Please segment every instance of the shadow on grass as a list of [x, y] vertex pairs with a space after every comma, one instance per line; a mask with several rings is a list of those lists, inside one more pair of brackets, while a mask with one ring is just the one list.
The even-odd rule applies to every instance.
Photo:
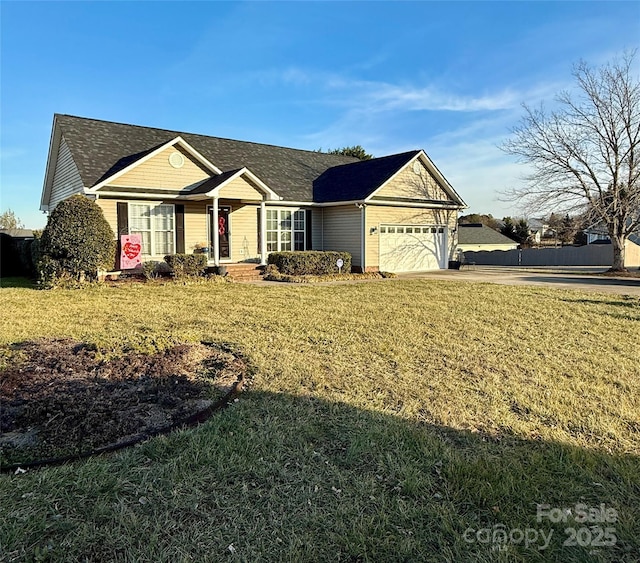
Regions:
[[575, 284], [577, 288], [579, 285], [592, 286], [615, 286], [636, 288], [640, 288], [640, 278], [622, 278], [600, 277], [575, 276], [558, 274], [549, 276], [537, 275], [522, 276], [523, 280], [532, 282], [559, 283]]
[[23, 277], [0, 277], [0, 288], [24, 288], [35, 289], [36, 287], [35, 283], [31, 279]]
[[632, 296], [621, 296], [622, 301], [618, 299], [618, 300], [599, 298], [563, 298], [562, 301], [573, 303], [577, 303], [612, 306], [636, 309], [640, 309], [640, 298], [636, 298]]
[[[637, 456], [612, 454], [558, 443], [490, 435], [406, 420], [400, 417], [309, 397], [252, 391], [201, 426], [154, 439], [120, 453], [21, 475], [0, 476], [0, 493], [12, 514], [0, 528], [0, 557], [33, 558], [37, 550], [56, 560], [178, 560], [217, 561], [232, 556], [243, 561], [635, 561], [640, 557], [638, 508], [640, 504], [640, 461]], [[579, 522], [580, 503], [594, 510], [593, 522]], [[547, 505], [553, 517], [538, 513], [538, 505]], [[616, 511], [605, 522], [602, 507]]]
[[602, 298], [562, 298], [561, 301], [569, 303], [577, 303], [589, 305], [605, 305], [603, 306], [618, 308], [618, 310], [614, 309], [604, 312], [611, 317], [634, 320], [640, 320], [640, 297], [628, 296], [621, 296], [622, 300], [618, 300]]

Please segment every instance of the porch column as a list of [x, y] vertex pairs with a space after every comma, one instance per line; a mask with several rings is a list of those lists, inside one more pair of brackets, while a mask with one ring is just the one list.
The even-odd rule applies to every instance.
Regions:
[[263, 199], [260, 204], [260, 245], [261, 265], [267, 265], [267, 244], [266, 227], [267, 223], [266, 216], [266, 207], [265, 202]]
[[213, 231], [212, 235], [213, 247], [213, 258], [215, 266], [219, 266], [219, 211], [218, 207], [219, 203], [219, 199], [217, 196], [213, 196], [213, 219], [212, 224]]

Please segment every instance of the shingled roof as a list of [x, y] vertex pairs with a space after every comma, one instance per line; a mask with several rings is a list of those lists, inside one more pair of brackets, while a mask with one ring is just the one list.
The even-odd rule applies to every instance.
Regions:
[[458, 243], [461, 244], [509, 244], [516, 244], [516, 242], [497, 231], [481, 223], [475, 223], [471, 224], [458, 224]]
[[320, 203], [329, 202], [359, 200], [367, 197], [421, 152], [416, 150], [404, 153], [333, 167], [321, 174], [313, 183], [313, 193], [314, 201]]
[[188, 133], [91, 119], [67, 115], [56, 114], [55, 118], [78, 168], [84, 185], [89, 188], [128, 166], [164, 144], [180, 136], [210, 162], [225, 173], [246, 167], [279, 195], [290, 201], [313, 201], [313, 182], [329, 168], [352, 163], [361, 163], [356, 158], [249, 142], [232, 140]]

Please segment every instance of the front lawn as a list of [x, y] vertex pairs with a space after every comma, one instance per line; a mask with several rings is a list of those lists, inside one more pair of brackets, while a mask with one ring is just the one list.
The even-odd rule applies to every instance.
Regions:
[[[349, 285], [262, 287], [238, 284], [151, 284], [48, 291], [2, 287], [1, 345], [45, 337], [70, 337], [96, 346], [106, 359], [132, 350], [152, 353], [180, 342], [218, 341], [239, 348], [255, 370], [254, 380], [238, 402], [196, 429], [184, 430], [105, 457], [0, 478], [0, 560], [109, 561], [419, 561], [637, 561], [640, 557], [640, 372], [638, 361], [640, 299], [565, 291], [480, 284], [393, 280]], [[607, 521], [581, 522], [578, 505], [615, 510]]]

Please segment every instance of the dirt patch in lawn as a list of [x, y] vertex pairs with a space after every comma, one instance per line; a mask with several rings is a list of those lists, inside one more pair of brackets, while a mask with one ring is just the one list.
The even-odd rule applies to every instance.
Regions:
[[29, 341], [0, 349], [0, 463], [4, 465], [29, 462], [33, 460], [77, 455], [101, 449], [108, 449], [167, 431], [210, 410], [243, 380], [248, 367], [242, 359], [223, 346], [204, 344], [181, 344], [151, 355], [133, 353], [105, 362], [95, 347], [71, 339]]

